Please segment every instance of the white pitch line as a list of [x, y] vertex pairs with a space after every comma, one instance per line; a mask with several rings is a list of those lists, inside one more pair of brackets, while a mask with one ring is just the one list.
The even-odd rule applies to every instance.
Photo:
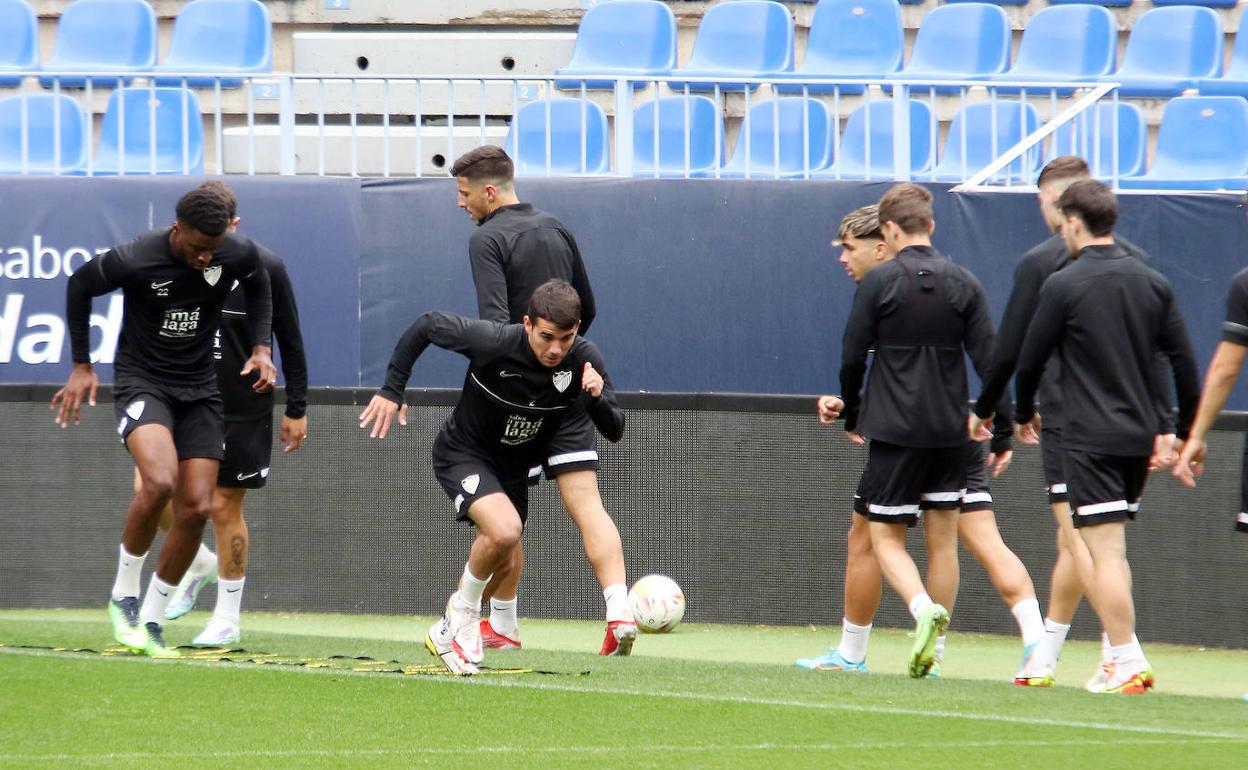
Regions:
[[[911, 708], [888, 706], [827, 703], [675, 691], [645, 691], [620, 688], [581, 687], [504, 679], [485, 676], [475, 677], [425, 676], [420, 680], [451, 685], [486, 687], [504, 687], [574, 693], [598, 693], [643, 698], [661, 698], [746, 705], [854, 712], [930, 718], [942, 718], [1134, 733], [1228, 740], [1237, 742], [1248, 741], [1248, 734], [1193, 730], [1155, 726], [1130, 725]], [[138, 656], [106, 656], [37, 650], [0, 648], [0, 653], [99, 661], [127, 661], [140, 663], [208, 666], [324, 675], [359, 676], [376, 678], [379, 673], [340, 669], [198, 660], [154, 659]]]

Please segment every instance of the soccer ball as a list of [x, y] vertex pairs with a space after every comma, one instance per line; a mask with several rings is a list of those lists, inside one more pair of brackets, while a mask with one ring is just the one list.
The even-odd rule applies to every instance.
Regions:
[[673, 629], [683, 618], [686, 603], [682, 589], [670, 578], [656, 573], [641, 578], [633, 586], [628, 595], [630, 605], [636, 622], [642, 631], [650, 633], [664, 633]]

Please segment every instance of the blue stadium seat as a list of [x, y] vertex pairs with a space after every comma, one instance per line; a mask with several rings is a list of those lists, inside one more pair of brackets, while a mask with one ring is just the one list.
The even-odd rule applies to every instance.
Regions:
[[608, 172], [609, 159], [607, 120], [602, 108], [592, 102], [568, 98], [553, 98], [524, 104], [514, 116], [505, 141], [505, 148], [514, 161], [517, 175], [547, 175], [547, 124], [550, 128], [549, 174], [556, 175], [601, 174]]
[[[112, 73], [127, 74], [152, 70], [155, 64], [157, 47], [155, 14], [151, 6], [143, 0], [77, 0], [65, 8], [59, 21], [53, 54], [42, 69], [45, 73], [72, 72]], [[90, 77], [93, 86], [113, 87], [120, 81], [128, 85], [132, 77]], [[61, 76], [58, 81], [62, 87], [84, 87], [87, 77], [81, 76]], [[53, 77], [40, 77], [40, 83], [45, 87], [53, 87]]]
[[[194, 0], [180, 10], [175, 20], [169, 51], [163, 63], [155, 68], [157, 72], [200, 73], [266, 73], [272, 71], [272, 26], [267, 8], [258, 0]], [[162, 86], [213, 87], [216, 81], [212, 77], [189, 78], [158, 78], [156, 84]], [[222, 88], [238, 88], [243, 81], [239, 78], [221, 79]]]
[[[939, 181], [962, 181], [983, 168], [1039, 127], [1039, 116], [1034, 106], [1022, 102], [997, 100], [969, 104], [955, 115], [946, 135], [943, 153], [931, 176], [923, 175], [922, 179], [930, 178]], [[1007, 169], [991, 178], [989, 182], [1029, 183], [1039, 170], [1042, 154], [1037, 147], [1010, 164]]]
[[1186, 89], [1195, 87], [1198, 81], [1220, 75], [1223, 55], [1223, 33], [1218, 13], [1209, 8], [1189, 6], [1153, 8], [1138, 18], [1131, 29], [1121, 65], [1117, 72], [1100, 78], [1104, 82], [1118, 82], [1122, 84], [1120, 95], [1136, 97], [1166, 97], [1179, 95]]
[[203, 173], [204, 155], [202, 118], [197, 97], [191, 89], [138, 87], [118, 89], [112, 93], [101, 125], [99, 150], [91, 167], [95, 175], [167, 174]]
[[[1024, 30], [1016, 60], [1008, 72], [990, 77], [995, 81], [1091, 81], [1114, 70], [1117, 54], [1117, 21], [1106, 8], [1092, 5], [1068, 5], [1044, 8], [1031, 17]], [[1017, 88], [998, 88], [1001, 93], [1017, 93]], [[1059, 95], [1069, 94], [1070, 90], [1057, 89]]]
[[1239, 2], [1239, 0], [1152, 0], [1152, 4], [1156, 6], [1176, 6], [1180, 5], [1197, 6], [1203, 6], [1211, 8], [1234, 8]]
[[[673, 70], [670, 74], [675, 77], [697, 76], [706, 77], [763, 77], [771, 74], [792, 71], [794, 55], [794, 23], [786, 7], [770, 0], [741, 0], [713, 6], [707, 10], [699, 26], [691, 57], [686, 68]], [[713, 83], [689, 81], [687, 86], [692, 90], [706, 91], [715, 88]], [[727, 83], [719, 85], [721, 90], [745, 91], [745, 83]], [[685, 81], [671, 83], [673, 88], [683, 87]]]
[[[991, 4], [1000, 5], [1022, 6], [1028, 4], [1031, 0], [988, 0]], [[945, 0], [945, 2], [951, 4], [955, 3], [976, 2], [981, 2], [984, 0]]]
[[[580, 77], [598, 75], [625, 77], [635, 75], [664, 75], [677, 66], [676, 21], [668, 5], [656, 0], [614, 0], [590, 7], [582, 17], [571, 62], [565, 67], [556, 70], [555, 75], [563, 77]], [[586, 88], [604, 89], [613, 87], [615, 81], [608, 79], [586, 80]], [[582, 80], [560, 80], [555, 82], [558, 88], [580, 89]], [[643, 87], [646, 83], [638, 82], [634, 87]]]
[[[78, 174], [86, 164], [86, 118], [81, 108], [73, 98], [62, 94], [23, 94], [0, 100], [0, 174]], [[23, 134], [27, 143], [25, 163], [22, 156]]]
[[1231, 95], [1248, 97], [1248, 30], [1244, 30], [1242, 34], [1237, 33], [1234, 47], [1232, 51], [1230, 63], [1222, 77], [1204, 79], [1197, 81], [1197, 87], [1202, 95]]
[[711, 171], [722, 163], [724, 148], [722, 120], [713, 100], [704, 96], [692, 95], [661, 98], [644, 103], [635, 111], [633, 127], [634, 171], [637, 176], [686, 176]]
[[[892, 100], [876, 100], [859, 107], [848, 117], [838, 149], [836, 162], [826, 170], [812, 175], [817, 178], [868, 179], [894, 179], [893, 128], [894, 104]], [[915, 176], [930, 170], [934, 155], [933, 136], [933, 117], [927, 102], [909, 99], [910, 173]]]
[[[821, 0], [814, 11], [803, 61], [790, 77], [795, 80], [814, 78], [856, 78], [879, 79], [896, 72], [901, 66], [905, 43], [899, 4], [894, 0]], [[862, 94], [863, 86], [838, 86], [841, 94]], [[802, 93], [801, 86], [780, 85], [776, 89], [783, 93]], [[827, 93], [833, 91], [832, 86], [811, 86], [806, 93]]]
[[[771, 101], [760, 102], [752, 106], [743, 123], [731, 158], [719, 174], [724, 177], [744, 177], [748, 169], [750, 177], [802, 177], [807, 173], [826, 168], [832, 161], [832, 134], [835, 124], [829, 109], [824, 103], [814, 98], [787, 97]], [[749, 147], [745, 146], [748, 134]]]
[[1090, 4], [1107, 7], [1127, 7], [1132, 5], [1133, 0], [1049, 0], [1050, 5], [1063, 5], [1078, 4], [1076, 5]]
[[0, 87], [12, 87], [20, 84], [21, 77], [4, 75], [9, 72], [37, 70], [39, 66], [39, 44], [36, 13], [26, 0], [0, 0]]
[[1149, 172], [1137, 177], [1120, 179], [1120, 187], [1139, 189], [1190, 189], [1194, 190], [1243, 189], [1248, 170], [1248, 100], [1234, 96], [1199, 96], [1173, 98], [1166, 107], [1158, 132], [1155, 156]]
[[1011, 41], [1010, 25], [1005, 13], [999, 6], [982, 3], [962, 3], [936, 7], [923, 18], [912, 49], [909, 63], [894, 77], [898, 79], [940, 80], [978, 80], [1005, 71], [1009, 64]]
[[[1094, 176], [1103, 179], [1112, 179], [1115, 127], [1114, 123], [1115, 105], [1109, 101], [1102, 101], [1094, 109], [1086, 110], [1073, 120], [1059, 127], [1056, 132], [1050, 158], [1062, 155], [1078, 155], [1087, 161]], [[1127, 102], [1119, 102], [1117, 106], [1117, 122], [1118, 152], [1117, 177], [1138, 175], [1144, 171], [1148, 134], [1142, 111], [1135, 105]]]

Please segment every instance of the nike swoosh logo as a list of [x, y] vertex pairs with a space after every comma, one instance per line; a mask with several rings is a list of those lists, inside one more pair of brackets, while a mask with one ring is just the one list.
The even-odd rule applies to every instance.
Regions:
[[170, 595], [168, 594], [170, 593], [162, 591], [158, 588], [156, 588], [157, 593], [162, 596], [166, 597]]
[[259, 471], [248, 474], [237, 474], [237, 480], [242, 481], [259, 475]]
[[511, 372], [505, 371], [500, 371], [500, 377], [519, 377], [523, 376], [519, 373]]
[[160, 282], [152, 282], [151, 287], [153, 289], [158, 289], [169, 285], [174, 282], [171, 280], [168, 281]]
[[226, 593], [233, 593], [237, 592], [241, 590], [241, 588], [237, 589], [226, 589]]

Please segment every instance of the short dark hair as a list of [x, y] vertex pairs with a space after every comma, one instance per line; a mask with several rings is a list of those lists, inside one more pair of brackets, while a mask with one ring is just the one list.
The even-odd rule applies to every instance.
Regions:
[[551, 279], [535, 289], [530, 301], [527, 315], [533, 324], [539, 318], [544, 319], [560, 329], [570, 329], [581, 321], [581, 301], [578, 293], [568, 282], [560, 279]]
[[1083, 221], [1090, 235], [1100, 237], [1111, 235], [1118, 216], [1118, 207], [1116, 197], [1108, 186], [1095, 179], [1082, 179], [1071, 184], [1060, 196], [1056, 205], [1065, 217], [1076, 216]]
[[228, 196], [213, 183], [205, 183], [183, 195], [176, 205], [176, 217], [179, 222], [207, 236], [216, 237], [225, 233], [233, 219], [235, 204], [232, 193]]
[[886, 222], [894, 222], [906, 235], [928, 231], [933, 223], [932, 196], [928, 190], [916, 184], [907, 182], [893, 185], [880, 200], [878, 217], [881, 225]]
[[1067, 155], [1057, 157], [1047, 163], [1041, 171], [1037, 179], [1037, 186], [1041, 187], [1062, 180], [1087, 178], [1091, 176], [1089, 167], [1084, 159], [1078, 156]]
[[463, 177], [472, 182], [489, 182], [510, 184], [514, 177], [514, 162], [502, 148], [494, 145], [482, 145], [471, 150], [459, 157], [451, 167], [451, 176], [456, 178]]
[[200, 185], [201, 188], [210, 189], [219, 193], [228, 203], [231, 222], [237, 215], [237, 199], [231, 188], [223, 182], [219, 180], [209, 180]]

